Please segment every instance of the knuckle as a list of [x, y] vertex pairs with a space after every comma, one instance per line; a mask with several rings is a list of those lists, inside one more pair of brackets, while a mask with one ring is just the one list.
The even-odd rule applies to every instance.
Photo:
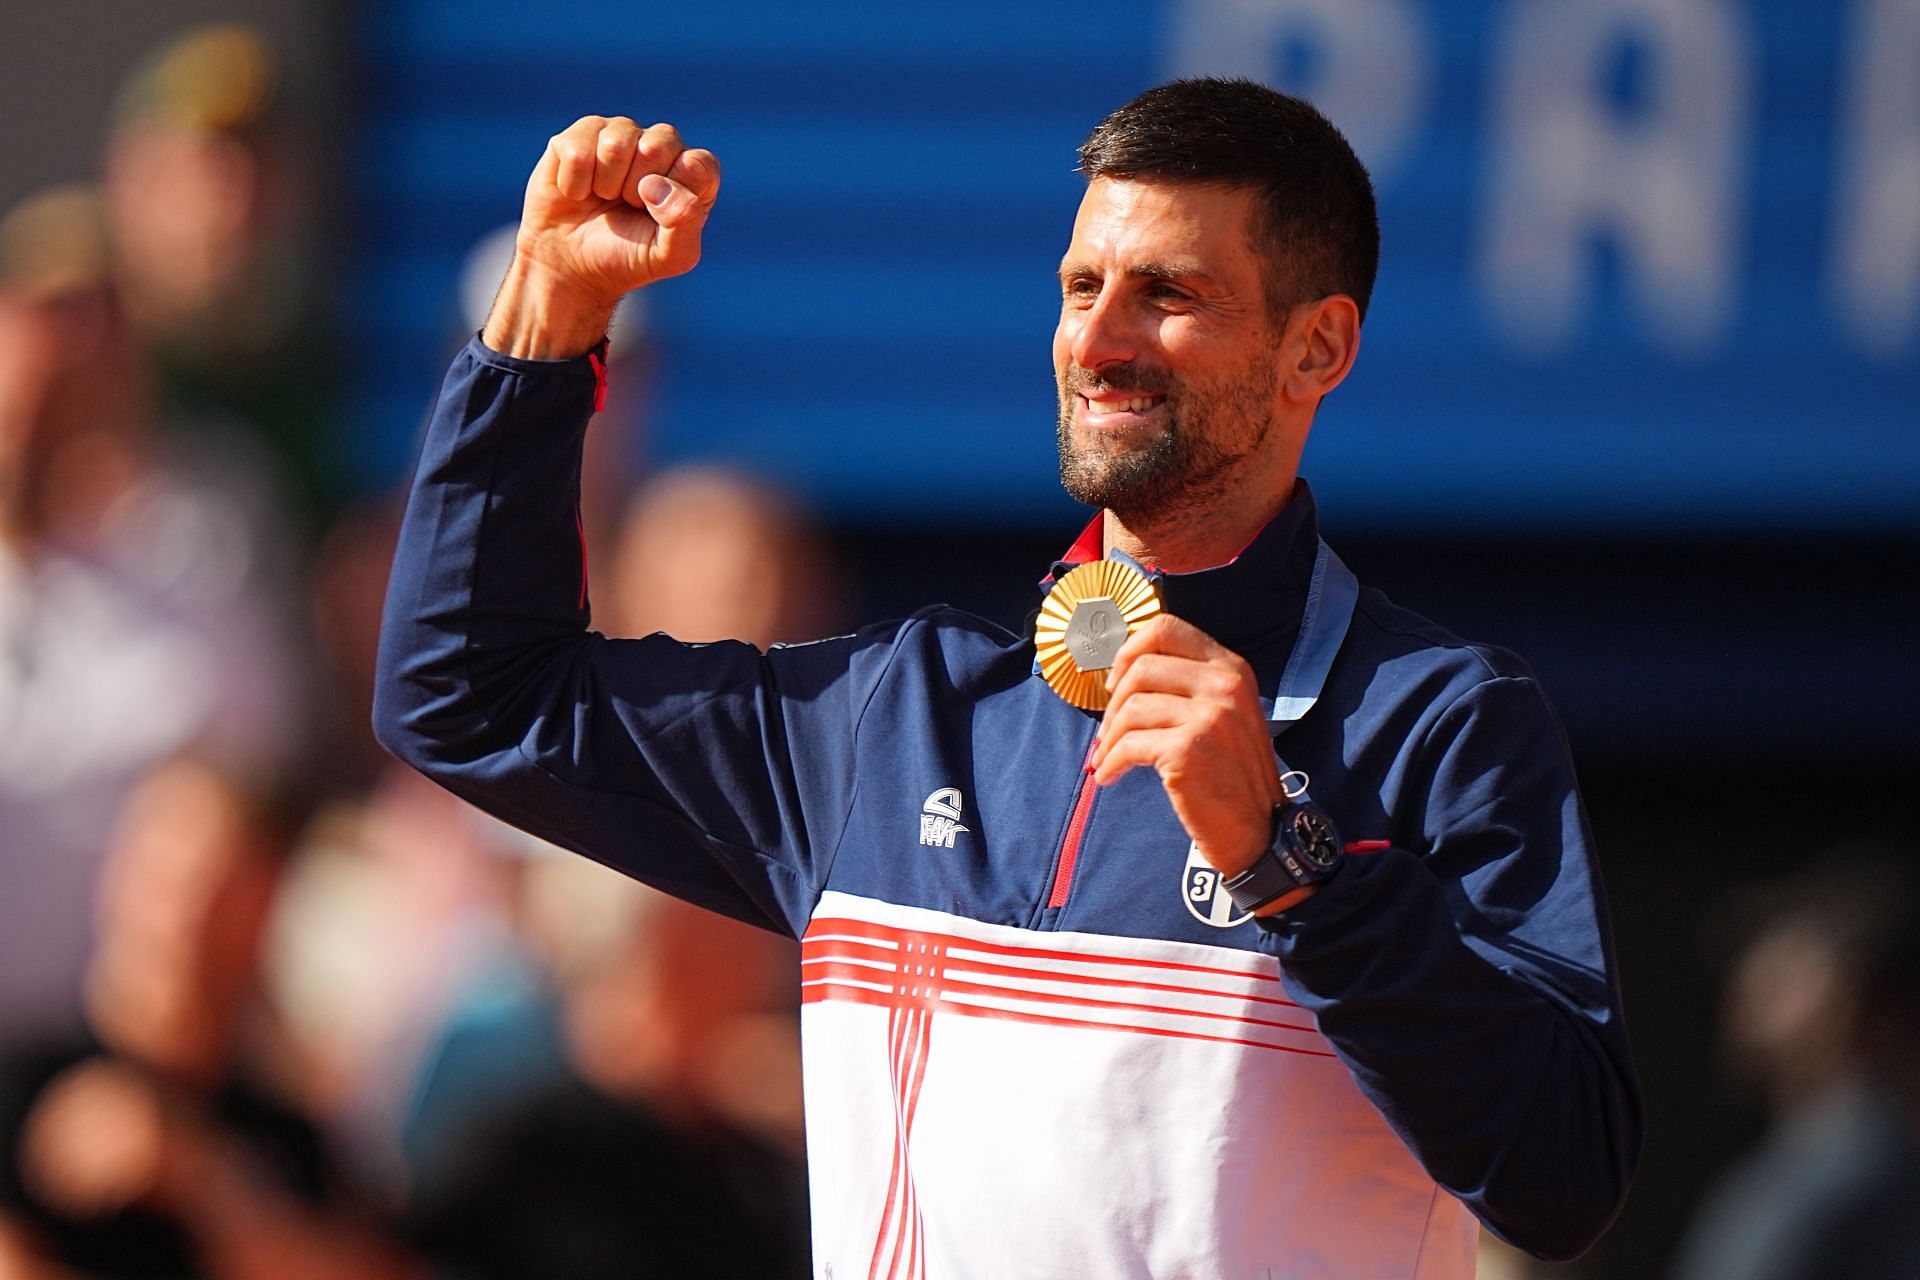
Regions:
[[711, 152], [701, 149], [693, 149], [682, 152], [675, 165], [676, 171], [683, 176], [690, 185], [710, 188], [718, 184], [720, 170], [717, 160]]

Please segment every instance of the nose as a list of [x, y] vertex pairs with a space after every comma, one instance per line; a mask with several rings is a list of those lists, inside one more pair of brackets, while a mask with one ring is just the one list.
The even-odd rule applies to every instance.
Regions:
[[1091, 306], [1069, 313], [1064, 322], [1069, 328], [1068, 352], [1075, 366], [1094, 372], [1131, 361], [1140, 351], [1140, 338], [1137, 325], [1114, 289], [1103, 289]]

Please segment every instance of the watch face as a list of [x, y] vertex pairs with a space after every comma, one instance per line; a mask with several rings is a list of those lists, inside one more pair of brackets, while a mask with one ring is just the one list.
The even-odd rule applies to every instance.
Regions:
[[1291, 819], [1292, 831], [1301, 856], [1313, 867], [1323, 870], [1329, 869], [1335, 865], [1342, 851], [1339, 838], [1330, 820], [1318, 810], [1304, 807], [1296, 810]]

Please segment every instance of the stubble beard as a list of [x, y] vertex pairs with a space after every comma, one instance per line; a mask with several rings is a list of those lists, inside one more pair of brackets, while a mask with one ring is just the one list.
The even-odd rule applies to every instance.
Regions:
[[[1105, 377], [1070, 369], [1059, 381], [1057, 440], [1062, 486], [1078, 502], [1112, 511], [1127, 527], [1148, 528], [1178, 523], [1184, 514], [1206, 510], [1229, 491], [1238, 465], [1266, 442], [1274, 423], [1260, 372], [1252, 369], [1208, 387], [1186, 388], [1165, 374], [1134, 373]], [[1077, 397], [1087, 391], [1122, 390], [1165, 395], [1163, 428], [1150, 440], [1131, 449], [1107, 451], [1079, 447], [1073, 433]]]

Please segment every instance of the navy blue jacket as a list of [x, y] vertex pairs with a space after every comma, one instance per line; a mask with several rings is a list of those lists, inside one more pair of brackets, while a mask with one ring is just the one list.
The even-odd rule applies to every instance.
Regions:
[[[1091, 798], [1066, 883], [1058, 866], [1096, 719], [1061, 702], [1034, 673], [1032, 640], [943, 606], [833, 640], [760, 652], [741, 642], [686, 646], [664, 636], [614, 641], [591, 631], [576, 513], [582, 441], [596, 391], [588, 361], [522, 362], [472, 342], [455, 360], [432, 419], [401, 535], [382, 636], [375, 728], [388, 749], [487, 811], [692, 902], [797, 936], [828, 889], [1020, 928], [1183, 940], [1268, 953], [1362, 1090], [1429, 1174], [1503, 1237], [1543, 1257], [1571, 1257], [1590, 1245], [1618, 1213], [1639, 1154], [1642, 1124], [1592, 845], [1563, 736], [1530, 671], [1510, 653], [1465, 642], [1364, 589], [1317, 704], [1275, 742], [1356, 851], [1318, 895], [1279, 918], [1215, 928], [1179, 902], [1188, 843], [1153, 772], [1139, 769]], [[1161, 580], [1165, 606], [1242, 654], [1270, 693], [1292, 653], [1318, 542], [1313, 501], [1305, 488], [1233, 564]], [[951, 857], [902, 857], [926, 797], [946, 786], [965, 796], [964, 836]]]

